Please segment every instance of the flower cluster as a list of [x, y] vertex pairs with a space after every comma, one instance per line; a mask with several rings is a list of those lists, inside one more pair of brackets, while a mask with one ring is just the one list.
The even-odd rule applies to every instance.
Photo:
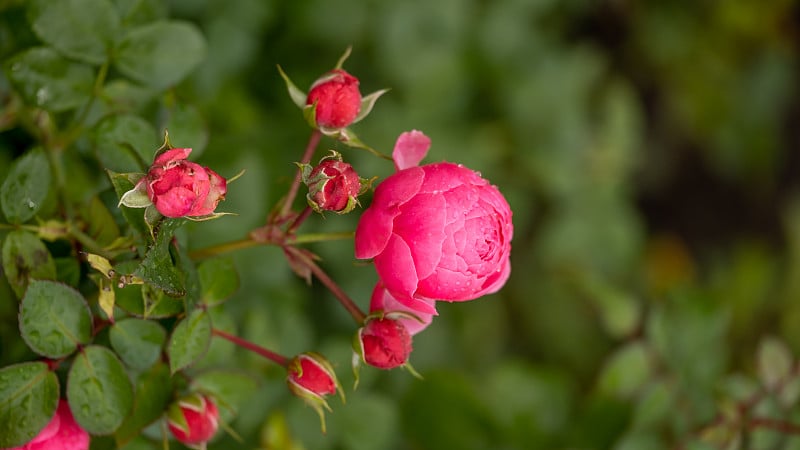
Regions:
[[391, 326], [385, 324], [385, 318], [368, 320], [360, 334], [360, 341], [356, 349], [365, 362], [380, 368], [390, 368], [405, 364], [411, 348], [410, 336], [427, 326], [436, 312], [435, 301], [467, 301], [498, 291], [510, 275], [510, 244], [513, 234], [510, 207], [498, 189], [475, 172], [463, 166], [446, 162], [417, 166], [429, 149], [430, 139], [418, 130], [400, 134], [392, 154], [397, 172], [378, 185], [371, 205], [362, 215], [355, 232], [355, 257], [362, 259], [372, 259], [380, 280], [373, 294], [370, 310], [382, 313], [378, 317], [397, 312], [405, 317]]

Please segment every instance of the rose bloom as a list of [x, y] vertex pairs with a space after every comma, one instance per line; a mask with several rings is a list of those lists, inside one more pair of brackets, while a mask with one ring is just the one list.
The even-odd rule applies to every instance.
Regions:
[[348, 212], [355, 206], [357, 197], [361, 189], [361, 183], [358, 175], [351, 165], [345, 162], [334, 159], [325, 159], [312, 170], [308, 178], [309, 193], [308, 200], [320, 210], [339, 212]]
[[22, 446], [13, 448], [8, 450], [88, 450], [90, 443], [90, 435], [76, 423], [66, 401], [62, 399], [59, 402], [55, 415], [33, 440]]
[[208, 215], [214, 212], [219, 201], [223, 200], [227, 190], [226, 180], [211, 169], [202, 166], [186, 159], [193, 149], [187, 148], [174, 148], [159, 155], [146, 175], [139, 183], [144, 183], [149, 198], [161, 214], [167, 217], [195, 217]]
[[[201, 444], [210, 440], [217, 431], [219, 415], [218, 408], [211, 398], [198, 394], [193, 394], [174, 403], [169, 410], [167, 424], [170, 431], [178, 441], [190, 445]], [[183, 421], [179, 420], [178, 415], [183, 416]]]
[[346, 127], [354, 121], [360, 111], [361, 105], [361, 98], [358, 79], [341, 69], [336, 69], [317, 80], [312, 86], [307, 96], [306, 105], [312, 105], [316, 102], [316, 114], [315, 119], [318, 126], [329, 128], [341, 128]]
[[[435, 308], [428, 300], [461, 301], [471, 300], [498, 291], [511, 274], [509, 260], [513, 230], [510, 207], [499, 190], [475, 172], [461, 165], [445, 162], [416, 166], [420, 160], [419, 143], [420, 131], [402, 134], [395, 148], [394, 159], [399, 170], [377, 186], [371, 205], [361, 216], [355, 235], [355, 256], [360, 259], [372, 258], [382, 284], [396, 300], [418, 312], [435, 313]], [[398, 157], [406, 147], [416, 154], [412, 157]]]

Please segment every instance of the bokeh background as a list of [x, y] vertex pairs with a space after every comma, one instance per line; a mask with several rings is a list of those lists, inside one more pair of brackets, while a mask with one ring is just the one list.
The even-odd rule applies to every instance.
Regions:
[[[242, 439], [224, 436], [209, 448], [406, 449], [540, 449], [800, 448], [800, 438], [771, 427], [733, 426], [727, 418], [769, 381], [772, 354], [792, 364], [800, 351], [800, 70], [800, 7], [793, 1], [455, 0], [387, 2], [375, 0], [169, 0], [159, 13], [197, 23], [209, 41], [207, 59], [173, 94], [186, 107], [186, 130], [170, 130], [175, 146], [194, 146], [198, 161], [229, 177], [244, 168], [247, 173], [232, 185], [222, 209], [239, 215], [189, 226], [190, 246], [200, 248], [246, 236], [286, 191], [310, 132], [275, 69], [279, 63], [302, 90], [332, 66], [349, 45], [354, 51], [344, 68], [361, 79], [362, 94], [389, 87], [368, 118], [352, 127], [364, 142], [388, 154], [401, 131], [422, 129], [434, 141], [427, 162], [449, 160], [478, 170], [505, 194], [514, 212], [512, 275], [504, 290], [476, 301], [442, 306], [434, 324], [415, 338], [411, 363], [426, 378], [422, 382], [401, 371], [365, 370], [355, 392], [349, 367], [353, 321], [318, 282], [309, 287], [289, 270], [278, 248], [252, 248], [234, 254], [242, 285], [231, 301], [213, 310], [215, 325], [288, 355], [314, 349], [330, 357], [347, 390], [347, 404], [333, 400], [327, 435], [321, 435], [317, 415], [287, 393], [281, 368], [217, 340], [199, 367], [227, 367], [245, 372], [251, 380], [234, 393], [242, 400], [239, 415], [228, 424]], [[376, 278], [371, 267], [353, 260], [351, 240], [314, 244], [322, 265], [365, 309]], [[341, 151], [363, 176], [388, 176], [391, 164], [326, 139], [322, 146]], [[757, 416], [800, 424], [795, 391], [753, 411]], [[358, 211], [346, 216], [313, 217], [301, 232], [354, 230]], [[142, 439], [129, 448], [156, 448]]]

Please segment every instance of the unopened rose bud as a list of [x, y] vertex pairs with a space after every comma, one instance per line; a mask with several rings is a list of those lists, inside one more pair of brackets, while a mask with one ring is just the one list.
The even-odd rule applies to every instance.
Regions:
[[316, 105], [316, 111], [315, 120], [318, 126], [328, 128], [344, 128], [351, 124], [359, 114], [361, 107], [361, 98], [358, 79], [341, 69], [335, 69], [313, 83], [306, 100], [306, 105]]
[[338, 390], [344, 401], [344, 394], [331, 365], [323, 356], [313, 352], [306, 352], [297, 356], [288, 363], [287, 383], [291, 392], [302, 399], [310, 406], [316, 410], [320, 417], [323, 432], [325, 431], [324, 410], [332, 411], [324, 397], [335, 394]]
[[210, 440], [217, 431], [219, 414], [218, 410], [214, 402], [209, 397], [195, 393], [178, 400], [171, 405], [167, 413], [167, 424], [170, 431], [177, 440], [184, 444], [191, 445], [201, 444]]
[[64, 399], [60, 400], [55, 414], [48, 424], [29, 442], [23, 446], [11, 448], [7, 450], [37, 450], [41, 449], [82, 450], [88, 450], [90, 443], [90, 435], [76, 423], [67, 402]]
[[213, 214], [219, 202], [224, 199], [227, 189], [227, 181], [214, 171], [186, 159], [193, 149], [187, 148], [174, 148], [166, 151], [157, 157], [145, 176], [141, 178], [134, 188], [123, 195], [119, 203], [131, 207], [146, 207], [153, 205], [160, 214], [167, 217], [201, 217]]
[[367, 319], [366, 325], [358, 331], [359, 346], [365, 362], [370, 365], [382, 369], [390, 369], [405, 365], [412, 350], [412, 337], [400, 321], [387, 318], [376, 318]]
[[334, 151], [332, 156], [326, 157], [315, 167], [309, 170], [308, 166], [304, 169], [303, 180], [310, 190], [307, 197], [309, 203], [315, 211], [331, 211], [343, 214], [351, 211], [357, 203], [357, 198], [362, 189], [361, 179], [351, 165], [341, 160], [341, 156]]

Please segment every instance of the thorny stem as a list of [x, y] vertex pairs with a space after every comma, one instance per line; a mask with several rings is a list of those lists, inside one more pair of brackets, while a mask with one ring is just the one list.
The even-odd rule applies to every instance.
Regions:
[[[285, 218], [289, 212], [296, 197], [302, 178], [302, 169], [298, 168], [295, 177], [282, 206], [280, 213], [277, 217], [278, 221]], [[321, 132], [315, 128], [311, 134], [310, 138], [300, 163], [303, 164], [308, 164], [312, 157], [321, 138]]]
[[237, 336], [227, 333], [216, 328], [212, 328], [212, 334], [227, 340], [237, 345], [260, 355], [281, 366], [286, 367], [288, 364], [289, 359], [288, 358]]
[[366, 316], [355, 303], [338, 285], [334, 280], [329, 277], [325, 271], [320, 268], [317, 264], [297, 249], [291, 246], [284, 246], [285, 251], [289, 252], [310, 269], [313, 274], [326, 286], [359, 325], [364, 322]]

